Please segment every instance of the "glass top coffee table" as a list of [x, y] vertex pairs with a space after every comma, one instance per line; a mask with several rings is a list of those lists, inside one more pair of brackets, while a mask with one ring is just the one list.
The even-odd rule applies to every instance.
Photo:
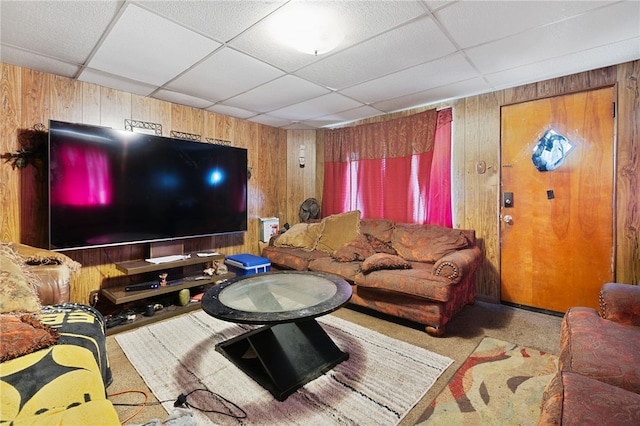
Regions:
[[350, 356], [339, 349], [314, 318], [333, 312], [348, 302], [351, 296], [351, 286], [345, 280], [333, 275], [312, 272], [290, 271], [278, 271], [237, 277], [209, 289], [202, 299], [202, 308], [207, 314], [223, 320], [237, 323], [260, 324], [264, 326], [217, 344], [216, 349], [271, 393], [277, 400], [282, 401], [300, 387], [321, 375]]

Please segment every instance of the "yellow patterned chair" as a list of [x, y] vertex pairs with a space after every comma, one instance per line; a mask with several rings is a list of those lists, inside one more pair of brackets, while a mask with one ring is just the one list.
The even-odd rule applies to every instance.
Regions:
[[[21, 255], [15, 244], [0, 243], [0, 393], [0, 423], [15, 425], [120, 425], [116, 411], [106, 396], [105, 388], [111, 383], [111, 374], [106, 355], [106, 337], [104, 319], [98, 311], [88, 306], [68, 303], [42, 306], [38, 298], [38, 289], [51, 300], [61, 297], [68, 300], [68, 277], [71, 269], [77, 266], [67, 256], [51, 252], [45, 257], [46, 251], [34, 250], [26, 257]], [[42, 283], [40, 276], [52, 278], [49, 283]], [[33, 270], [43, 266], [42, 276]]]

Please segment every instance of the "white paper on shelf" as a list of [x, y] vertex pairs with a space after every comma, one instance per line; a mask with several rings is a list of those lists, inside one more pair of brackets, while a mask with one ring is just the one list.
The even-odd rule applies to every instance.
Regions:
[[217, 252], [204, 252], [202, 253], [197, 253], [197, 256], [201, 257], [205, 257], [219, 255], [221, 254]]
[[166, 256], [154, 258], [145, 259], [145, 261], [156, 264], [171, 262], [188, 259], [190, 258], [190, 255], [169, 255], [171, 256]]

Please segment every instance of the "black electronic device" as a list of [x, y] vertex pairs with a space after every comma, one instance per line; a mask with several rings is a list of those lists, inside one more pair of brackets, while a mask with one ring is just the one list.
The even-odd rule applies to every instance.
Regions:
[[49, 126], [49, 248], [53, 250], [75, 249], [172, 240], [241, 232], [247, 232], [247, 149], [235, 147], [119, 130], [103, 127], [69, 123], [51, 120]]
[[144, 282], [142, 283], [132, 284], [125, 287], [125, 292], [136, 291], [142, 290], [155, 289], [159, 287], [159, 284], [156, 282]]

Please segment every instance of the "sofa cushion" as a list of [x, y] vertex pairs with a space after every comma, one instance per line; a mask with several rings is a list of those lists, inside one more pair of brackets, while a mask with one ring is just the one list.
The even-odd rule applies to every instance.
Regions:
[[4, 362], [30, 353], [47, 347], [55, 343], [60, 335], [56, 330], [39, 322], [36, 318], [31, 315], [26, 314], [19, 317], [5, 316], [0, 317], [0, 362]]
[[263, 248], [262, 256], [269, 259], [273, 267], [278, 267], [302, 271], [308, 270], [310, 261], [317, 258], [324, 257], [330, 257], [330, 254], [317, 250], [309, 251], [305, 249], [286, 247], [267, 246]]
[[469, 243], [468, 239], [462, 231], [435, 225], [396, 224], [392, 238], [392, 245], [399, 255], [405, 259], [413, 261], [426, 262], [435, 262], [445, 255], [464, 248], [468, 247]]
[[354, 278], [354, 282], [357, 286], [369, 289], [383, 290], [394, 293], [414, 296], [419, 298], [442, 302], [446, 302], [450, 300], [455, 289], [455, 284], [445, 277], [436, 276], [432, 274], [433, 265], [429, 263], [417, 262], [410, 262], [412, 269], [389, 269], [373, 271], [367, 274], [360, 272]]
[[119, 425], [119, 420], [116, 411], [106, 397], [104, 384], [97, 363], [90, 350], [70, 344], [58, 344], [8, 361], [0, 364], [0, 389], [2, 389], [2, 419], [6, 424], [53, 425]]
[[362, 261], [375, 253], [375, 252], [368, 240], [367, 236], [361, 234], [351, 241], [346, 243], [332, 253], [332, 257], [336, 260], [340, 262]]
[[397, 251], [392, 247], [391, 241], [384, 241], [370, 234], [365, 234], [368, 241], [375, 253], [385, 253], [390, 254], [397, 255]]
[[13, 249], [7, 243], [0, 243], [0, 313], [25, 312], [37, 312], [40, 308], [40, 304], [34, 288], [29, 282], [27, 276], [21, 266], [19, 258]]
[[315, 249], [320, 235], [322, 231], [324, 224], [320, 223], [302, 223], [294, 225], [288, 230], [277, 237], [274, 241], [274, 246], [279, 247], [289, 247], [305, 249], [310, 251]]
[[326, 273], [340, 276], [342, 278], [353, 283], [354, 278], [360, 271], [361, 261], [345, 262], [341, 262], [336, 260], [329, 256], [325, 257], [322, 257], [311, 260], [309, 264], [309, 270], [316, 272]]
[[359, 234], [360, 215], [362, 214], [358, 210], [348, 212], [329, 216], [322, 219], [323, 228], [316, 249], [330, 254], [345, 244], [356, 238]]
[[580, 426], [590, 424], [606, 424], [625, 425], [640, 424], [640, 395], [578, 374], [560, 371], [554, 376], [545, 389], [538, 425], [573, 425]]
[[559, 360], [559, 369], [580, 374], [640, 394], [640, 339], [638, 339], [640, 328], [632, 325], [624, 325], [601, 318], [595, 309], [582, 307], [573, 307], [567, 311], [563, 320], [561, 331], [561, 344]]
[[390, 243], [393, 234], [393, 230], [395, 226], [395, 222], [391, 220], [387, 219], [362, 219], [360, 223], [360, 232], [366, 235], [370, 235], [381, 241], [385, 242]]
[[377, 270], [394, 269], [410, 269], [411, 267], [410, 263], [404, 259], [398, 256], [385, 253], [377, 253], [367, 257], [362, 263], [361, 270], [364, 275]]

